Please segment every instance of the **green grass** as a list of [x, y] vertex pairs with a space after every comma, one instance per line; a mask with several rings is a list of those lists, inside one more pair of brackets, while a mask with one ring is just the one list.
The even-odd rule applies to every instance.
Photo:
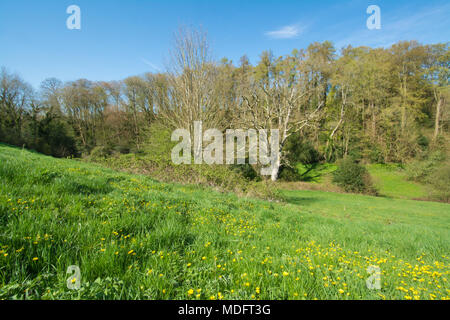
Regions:
[[307, 168], [304, 164], [298, 163], [296, 166], [298, 172], [301, 176], [303, 181], [307, 182], [316, 183], [320, 183], [325, 181], [323, 180], [330, 176], [332, 172], [333, 172], [337, 169], [337, 165], [335, 164], [323, 163], [325, 164], [318, 164], [312, 169]]
[[[159, 183], [147, 177], [116, 172], [99, 166], [72, 160], [59, 160], [0, 144], [0, 298], [15, 299], [333, 299], [449, 299], [449, 292], [450, 206], [445, 204], [307, 191], [285, 191], [286, 203], [239, 198], [232, 194], [223, 194], [199, 187]], [[81, 290], [69, 290], [66, 285], [67, 278], [66, 269], [72, 265], [80, 266], [81, 273]], [[366, 285], [367, 268], [373, 265], [381, 268], [381, 290], [369, 290]]]
[[425, 186], [421, 184], [410, 181], [408, 181], [404, 170], [396, 166], [374, 164], [376, 165], [369, 165], [368, 168], [369, 172], [373, 178], [374, 185], [381, 195], [394, 198], [413, 199], [423, 199], [428, 196], [428, 192]]
[[[426, 199], [429, 195], [429, 191], [425, 185], [407, 180], [405, 170], [398, 166], [386, 164], [372, 164], [366, 166], [372, 178], [374, 186], [380, 195], [381, 196], [400, 199]], [[308, 182], [321, 184], [332, 181], [332, 174], [338, 167], [334, 164], [318, 164], [312, 171], [307, 171], [306, 167], [301, 164], [297, 164], [297, 169], [300, 174], [303, 175], [303, 180]]]

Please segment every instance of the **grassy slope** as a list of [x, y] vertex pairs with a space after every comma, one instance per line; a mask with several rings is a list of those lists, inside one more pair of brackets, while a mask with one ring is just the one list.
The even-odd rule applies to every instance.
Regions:
[[[226, 195], [194, 187], [158, 183], [144, 176], [135, 176], [72, 160], [59, 160], [0, 145], [0, 298], [108, 298], [175, 299], [180, 298], [213, 299], [373, 299], [448, 298], [450, 294], [447, 280], [450, 267], [448, 254], [450, 247], [450, 205], [308, 191], [286, 191], [287, 203], [278, 204]], [[82, 288], [78, 292], [66, 289], [67, 269], [71, 264], [81, 268]], [[381, 266], [381, 291], [368, 290], [364, 281], [369, 277], [366, 270], [369, 265]]]
[[[398, 167], [391, 165], [374, 164], [366, 166], [373, 180], [373, 184], [381, 196], [400, 199], [425, 199], [429, 195], [429, 191], [424, 185], [407, 180], [404, 170]], [[324, 165], [320, 165], [308, 174], [308, 177], [311, 177], [311, 182], [314, 183], [323, 184], [332, 180], [331, 173], [338, 167], [333, 164], [326, 164]], [[300, 164], [296, 166], [301, 174], [305, 172], [305, 168]]]
[[410, 199], [423, 199], [427, 197], [428, 191], [424, 185], [407, 180], [405, 173], [401, 169], [384, 165], [371, 165], [367, 167], [374, 180], [374, 184], [377, 189], [382, 195], [395, 198]]

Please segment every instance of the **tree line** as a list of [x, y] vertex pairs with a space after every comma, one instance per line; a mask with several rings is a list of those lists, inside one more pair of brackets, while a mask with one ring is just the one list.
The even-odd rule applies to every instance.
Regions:
[[206, 34], [202, 30], [182, 29], [176, 35], [170, 66], [166, 72], [142, 74], [119, 81], [97, 82], [82, 79], [66, 83], [54, 78], [44, 80], [37, 91], [18, 76], [2, 68], [0, 74], [0, 141], [59, 157], [87, 155], [100, 148], [107, 154], [137, 152], [141, 150], [149, 137], [149, 128], [155, 123], [161, 123], [170, 128], [184, 128], [192, 130], [194, 121], [203, 121], [204, 129], [279, 129], [282, 159], [272, 179], [276, 179], [282, 170], [287, 169], [295, 162], [333, 161], [350, 156], [373, 162], [405, 162], [432, 148], [447, 148], [449, 128], [448, 102], [450, 97], [449, 82], [449, 67], [450, 59], [448, 43], [443, 44], [423, 45], [415, 41], [401, 41], [387, 48], [354, 47], [348, 46], [338, 52], [330, 42], [314, 43], [301, 50], [294, 49], [291, 54], [278, 57], [268, 50], [262, 53], [258, 62], [253, 66], [245, 55], [236, 63], [225, 58], [219, 61], [213, 59]]

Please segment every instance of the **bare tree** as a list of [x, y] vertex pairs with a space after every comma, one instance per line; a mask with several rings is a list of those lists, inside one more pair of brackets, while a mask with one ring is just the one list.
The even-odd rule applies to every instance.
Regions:
[[303, 53], [298, 52], [293, 56], [289, 56], [285, 58], [279, 58], [275, 60], [270, 52], [265, 52], [261, 57], [261, 61], [255, 70], [254, 80], [249, 92], [242, 95], [243, 101], [241, 111], [237, 116], [242, 125], [259, 130], [271, 130], [275, 129], [279, 131], [279, 150], [271, 150], [271, 152], [278, 152], [281, 156], [272, 168], [271, 179], [277, 181], [282, 159], [284, 146], [288, 138], [294, 133], [302, 131], [305, 127], [312, 126], [319, 117], [324, 101], [318, 101], [316, 106], [311, 107], [310, 98], [315, 92], [308, 86], [309, 80], [306, 74], [305, 57]]
[[[169, 100], [167, 104], [162, 104], [159, 113], [160, 117], [169, 125], [174, 128], [181, 128], [188, 129], [193, 135], [194, 129], [194, 121], [202, 121], [204, 127], [211, 128], [220, 128], [224, 125], [223, 109], [219, 105], [217, 97], [215, 93], [215, 83], [217, 76], [217, 68], [211, 57], [211, 53], [206, 33], [201, 30], [197, 30], [190, 28], [180, 28], [175, 37], [175, 45], [171, 55], [171, 66], [168, 71], [168, 82], [169, 86], [168, 91]], [[199, 153], [200, 149], [193, 152]]]

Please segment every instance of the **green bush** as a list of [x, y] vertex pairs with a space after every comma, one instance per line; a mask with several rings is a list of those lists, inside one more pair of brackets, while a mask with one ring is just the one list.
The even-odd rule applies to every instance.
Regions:
[[417, 143], [423, 151], [427, 150], [430, 144], [430, 143], [429, 139], [425, 136], [421, 134], [420, 134], [417, 139]]
[[261, 181], [261, 177], [258, 174], [258, 173], [253, 166], [248, 163], [249, 159], [246, 159], [246, 163], [241, 165], [235, 164], [230, 166], [230, 169], [242, 176], [249, 181]]
[[376, 192], [372, 184], [370, 175], [365, 167], [361, 165], [352, 159], [350, 158], [339, 161], [337, 170], [333, 174], [333, 182], [342, 188], [347, 192], [364, 193], [371, 194], [375, 194]]
[[279, 178], [282, 181], [292, 182], [295, 181], [302, 181], [302, 177], [303, 178], [298, 171], [299, 170], [295, 167], [290, 166], [286, 165], [282, 165], [280, 169]]
[[432, 200], [436, 200], [449, 203], [450, 201], [450, 166], [446, 165], [435, 170], [433, 174], [432, 173], [428, 179], [427, 177], [427, 182], [432, 186], [433, 190], [431, 196]]
[[445, 154], [439, 151], [437, 151], [432, 153], [428, 156], [426, 160], [418, 161], [411, 162], [407, 167], [406, 171], [406, 175], [408, 179], [416, 182], [425, 182], [432, 175], [435, 170], [446, 158]]
[[94, 148], [93, 148], [90, 153], [90, 157], [95, 158], [104, 158], [111, 155], [111, 152], [106, 147], [102, 146], [98, 146]]
[[[309, 141], [304, 140], [298, 132], [288, 139], [284, 148], [285, 158], [280, 169], [279, 178], [283, 181], [312, 181], [308, 175], [309, 172], [314, 170], [319, 164], [322, 159], [323, 159], [320, 154]], [[297, 164], [300, 164], [307, 168], [306, 174], [302, 174], [298, 171]]]
[[376, 145], [372, 145], [372, 146], [368, 152], [368, 158], [371, 163], [382, 164], [386, 163], [385, 162], [383, 151]]

